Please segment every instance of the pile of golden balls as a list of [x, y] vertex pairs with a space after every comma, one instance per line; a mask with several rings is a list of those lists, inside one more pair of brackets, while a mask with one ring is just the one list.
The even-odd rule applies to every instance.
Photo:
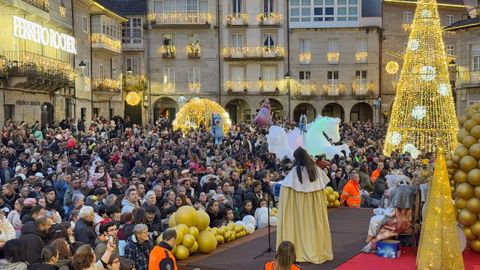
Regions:
[[[176, 230], [177, 236], [173, 253], [178, 260], [182, 260], [186, 259], [191, 255], [197, 252], [205, 254], [213, 252], [217, 247], [217, 245], [232, 241], [236, 239], [247, 235], [252, 232], [247, 232], [245, 226], [233, 223], [229, 224], [220, 228], [209, 228], [210, 219], [208, 214], [203, 210], [196, 210], [190, 206], [183, 206], [170, 216], [168, 221], [169, 227]], [[162, 240], [162, 234], [157, 239], [157, 244]]]
[[455, 199], [455, 203], [458, 222], [463, 225], [463, 229], [470, 248], [476, 252], [480, 252], [480, 105], [474, 105], [467, 108], [465, 116], [459, 117], [460, 130], [457, 137], [459, 145], [452, 155], [447, 154], [446, 157], [449, 177], [453, 194]]
[[336, 208], [340, 206], [339, 195], [340, 194], [331, 187], [329, 185], [327, 188], [326, 186], [325, 192], [327, 203], [327, 207], [330, 208]]

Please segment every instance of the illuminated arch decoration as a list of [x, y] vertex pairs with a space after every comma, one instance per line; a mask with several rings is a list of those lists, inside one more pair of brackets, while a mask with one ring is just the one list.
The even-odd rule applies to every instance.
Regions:
[[175, 119], [173, 123], [174, 130], [180, 130], [186, 134], [190, 129], [197, 129], [201, 126], [203, 126], [207, 129], [210, 129], [212, 113], [217, 113], [221, 116], [223, 125], [224, 132], [226, 133], [231, 125], [230, 115], [226, 112], [224, 108], [217, 103], [213, 101], [208, 99], [194, 98], [187, 102], [180, 110], [177, 114]]

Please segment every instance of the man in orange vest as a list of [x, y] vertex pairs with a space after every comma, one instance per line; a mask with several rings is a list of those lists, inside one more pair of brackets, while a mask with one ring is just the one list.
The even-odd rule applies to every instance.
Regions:
[[373, 172], [371, 176], [371, 180], [372, 184], [374, 184], [379, 176], [380, 176], [380, 172], [383, 170], [384, 166], [383, 162], [378, 161], [376, 169]]
[[175, 240], [177, 236], [175, 229], [168, 229], [163, 232], [162, 236], [162, 240], [158, 245], [154, 247], [150, 254], [149, 259], [149, 265], [148, 270], [178, 270], [177, 263], [176, 265], [176, 260], [172, 252], [175, 245]]
[[344, 187], [342, 193], [340, 197], [340, 201], [342, 205], [345, 205], [349, 207], [354, 207], [359, 208], [361, 203], [361, 198], [359, 181], [359, 177], [358, 173], [354, 172], [351, 175], [350, 179]]

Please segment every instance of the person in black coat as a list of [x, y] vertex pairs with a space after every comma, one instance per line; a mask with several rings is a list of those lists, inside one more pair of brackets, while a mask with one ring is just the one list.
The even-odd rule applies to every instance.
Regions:
[[245, 200], [249, 200], [252, 202], [253, 208], [254, 213], [256, 209], [260, 207], [260, 201], [262, 198], [262, 186], [260, 182], [261, 181], [255, 180], [252, 184], [252, 189], [247, 192]]
[[55, 264], [58, 262], [59, 258], [59, 252], [56, 246], [52, 245], [47, 246], [42, 249], [41, 253], [41, 258], [42, 262], [40, 263], [29, 264], [27, 267], [27, 270], [55, 270], [59, 269]]
[[19, 239], [25, 247], [26, 260], [29, 264], [40, 263], [42, 262], [41, 255], [42, 249], [46, 246], [47, 240], [47, 233], [52, 225], [51, 219], [45, 216], [41, 216], [34, 221], [36, 222], [28, 222], [23, 226], [20, 238]]
[[88, 206], [83, 206], [80, 210], [79, 215], [80, 219], [77, 222], [74, 229], [74, 236], [76, 241], [80, 241], [90, 245], [93, 249], [95, 246], [95, 241], [97, 237], [95, 230], [93, 226], [94, 215], [94, 211], [92, 207]]
[[382, 169], [379, 176], [374, 184], [372, 196], [372, 198], [377, 200], [381, 200], [384, 194], [385, 190], [389, 189], [388, 188], [388, 186], [386, 182], [386, 177], [388, 174], [388, 170]]
[[46, 203], [46, 210], [49, 211], [54, 210], [58, 212], [63, 219], [64, 215], [64, 209], [60, 203], [56, 199], [56, 191], [53, 187], [49, 187], [45, 189]]

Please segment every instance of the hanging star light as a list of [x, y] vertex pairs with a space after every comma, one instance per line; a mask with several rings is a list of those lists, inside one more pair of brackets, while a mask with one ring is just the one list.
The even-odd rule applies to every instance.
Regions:
[[390, 142], [394, 145], [399, 145], [401, 142], [402, 137], [400, 133], [398, 132], [394, 132], [391, 137]]
[[[450, 83], [446, 54], [442, 35], [443, 29], [440, 22], [436, 0], [418, 0], [409, 38], [408, 47], [406, 51], [396, 95], [392, 108], [391, 116], [383, 152], [389, 157], [394, 150], [404, 151], [409, 150], [419, 153], [424, 152], [436, 152], [438, 146], [442, 145], [447, 153], [451, 153], [457, 146], [456, 136], [458, 129], [458, 125]], [[402, 139], [398, 142], [396, 133], [401, 134]]]

